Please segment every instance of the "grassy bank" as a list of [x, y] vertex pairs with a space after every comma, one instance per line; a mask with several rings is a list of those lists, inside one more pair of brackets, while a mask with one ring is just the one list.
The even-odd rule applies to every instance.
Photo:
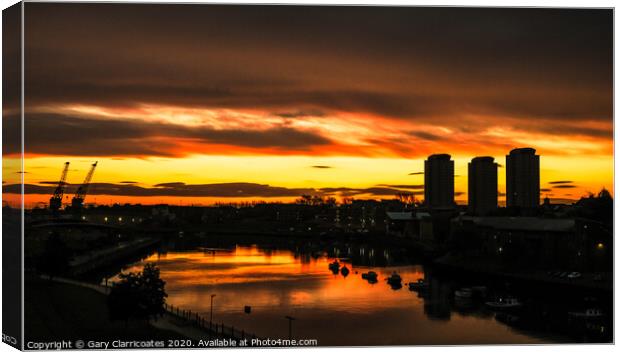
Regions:
[[28, 278], [25, 284], [25, 333], [26, 341], [48, 341], [64, 339], [77, 340], [75, 339], [109, 341], [117, 339], [153, 340], [179, 339], [184, 337], [172, 331], [158, 329], [150, 325], [145, 321], [115, 322], [110, 321], [106, 301], [106, 296], [91, 289], [63, 283], [52, 282], [35, 278]]

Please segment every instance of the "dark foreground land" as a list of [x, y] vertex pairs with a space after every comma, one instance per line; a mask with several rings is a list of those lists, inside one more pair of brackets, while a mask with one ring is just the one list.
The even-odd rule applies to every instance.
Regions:
[[39, 342], [66, 339], [75, 340], [79, 339], [88, 340], [112, 341], [117, 339], [126, 340], [152, 340], [183, 339], [184, 337], [171, 331], [159, 329], [152, 326], [146, 321], [130, 321], [126, 324], [122, 321], [110, 321], [105, 295], [88, 288], [34, 278], [29, 278], [25, 284], [25, 342], [32, 341]]

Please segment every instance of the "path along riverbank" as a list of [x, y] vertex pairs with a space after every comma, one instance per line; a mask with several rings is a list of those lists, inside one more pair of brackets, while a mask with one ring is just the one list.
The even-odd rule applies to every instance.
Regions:
[[[87, 336], [92, 336], [92, 332], [97, 331], [96, 335], [107, 339], [130, 335], [147, 339], [163, 338], [170, 339], [178, 339], [187, 338], [195, 340], [218, 338], [223, 339], [251, 339], [257, 336], [219, 322], [212, 324], [199, 314], [169, 305], [165, 305], [166, 313], [157, 319], [152, 319], [147, 322], [132, 322], [128, 324], [110, 321], [108, 317], [106, 297], [110, 292], [111, 287], [59, 277], [50, 279], [44, 276], [29, 283], [30, 290], [40, 291], [29, 295], [33, 304], [32, 308], [38, 313], [43, 313], [40, 308], [41, 302], [45, 302], [50, 306], [51, 314], [45, 314], [52, 319], [41, 322], [47, 326], [39, 326], [34, 330], [45, 331], [51, 334], [44, 333], [40, 336], [60, 336], [58, 332], [50, 331], [55, 329], [66, 330], [76, 330], [72, 338], [83, 339]], [[66, 296], [64, 300], [58, 300], [62, 294]], [[72, 299], [78, 296], [82, 299], [76, 300]], [[37, 317], [38, 322], [43, 319]]]

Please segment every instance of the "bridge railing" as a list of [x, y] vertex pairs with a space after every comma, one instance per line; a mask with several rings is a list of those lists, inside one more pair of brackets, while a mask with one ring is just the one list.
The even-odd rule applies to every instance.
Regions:
[[249, 339], [247, 340], [258, 338], [255, 334], [249, 333], [242, 329], [236, 328], [233, 326], [228, 326], [222, 323], [215, 322], [211, 323], [209, 319], [197, 313], [187, 310], [181, 309], [180, 307], [165, 303], [164, 307], [167, 312], [172, 315], [187, 322], [196, 327], [203, 330], [211, 336], [236, 339]]

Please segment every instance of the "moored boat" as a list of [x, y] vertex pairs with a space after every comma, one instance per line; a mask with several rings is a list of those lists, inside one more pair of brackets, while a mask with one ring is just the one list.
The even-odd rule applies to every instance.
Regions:
[[370, 271], [366, 273], [362, 273], [361, 278], [367, 280], [374, 280], [376, 281], [378, 276], [376, 272], [372, 271]]
[[487, 296], [487, 292], [488, 290], [486, 286], [472, 286], [471, 289], [474, 297], [477, 298], [484, 298]]
[[467, 299], [472, 298], [473, 294], [473, 290], [470, 288], [462, 288], [460, 289], [455, 291], [454, 294], [455, 298], [460, 299]]
[[328, 265], [330, 270], [338, 270], [340, 266], [340, 263], [336, 260], [333, 261], [333, 262]]
[[428, 283], [423, 279], [418, 279], [417, 282], [411, 282], [408, 284], [409, 288], [409, 290], [413, 291], [422, 290], [428, 288]]
[[499, 297], [496, 301], [491, 301], [484, 303], [491, 308], [496, 309], [512, 309], [517, 308], [522, 306], [522, 304], [518, 299], [510, 297], [511, 298], [503, 298]]
[[395, 272], [393, 272], [391, 276], [387, 278], [388, 283], [392, 285], [401, 284], [402, 280], [401, 276]]
[[601, 318], [605, 315], [604, 314], [600, 309], [593, 308], [589, 308], [582, 312], [569, 312], [569, 316], [576, 318], [585, 319], [596, 319]]

